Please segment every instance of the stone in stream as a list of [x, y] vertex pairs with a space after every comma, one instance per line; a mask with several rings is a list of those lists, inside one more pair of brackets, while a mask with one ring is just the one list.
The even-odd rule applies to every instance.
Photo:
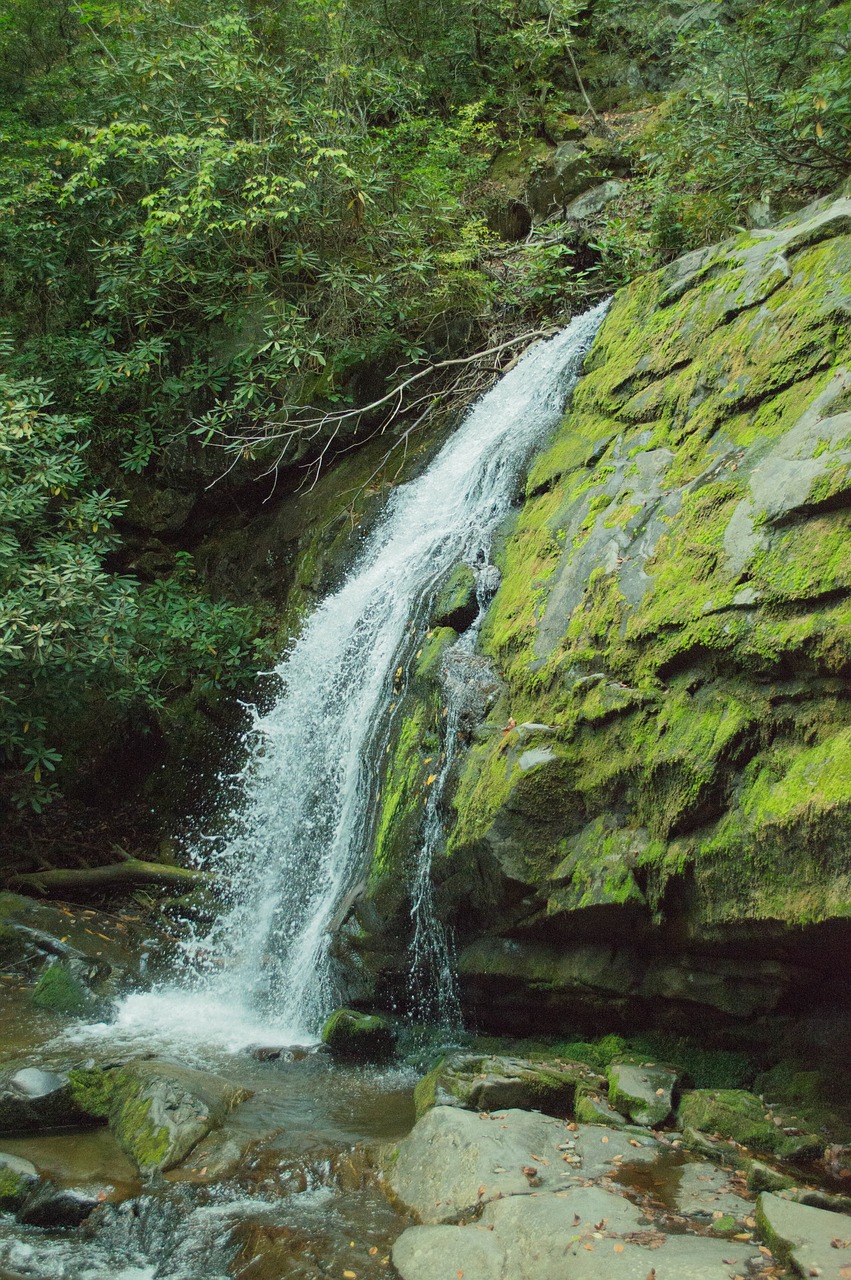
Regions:
[[424, 1226], [410, 1228], [395, 1242], [392, 1259], [403, 1280], [456, 1280], [460, 1272], [466, 1280], [599, 1280], [645, 1280], [653, 1267], [661, 1280], [730, 1280], [731, 1275], [744, 1274], [748, 1265], [761, 1257], [752, 1245], [680, 1235], [666, 1236], [649, 1226], [639, 1209], [624, 1198], [596, 1187], [580, 1187], [557, 1193], [540, 1193], [533, 1197], [510, 1197], [487, 1205], [479, 1221], [467, 1226]]
[[371, 1015], [351, 1009], [338, 1009], [328, 1017], [322, 1029], [322, 1042], [327, 1045], [334, 1056], [353, 1061], [386, 1061], [392, 1056], [394, 1049], [394, 1036], [390, 1022], [378, 1015]]
[[654, 1127], [662, 1125], [671, 1113], [673, 1106], [673, 1095], [678, 1079], [677, 1072], [668, 1067], [645, 1063], [613, 1062], [610, 1066], [608, 1074], [609, 1087], [608, 1092], [609, 1103], [636, 1124]]
[[144, 1176], [167, 1170], [179, 1164], [211, 1130], [219, 1128], [231, 1110], [250, 1095], [247, 1091], [212, 1073], [157, 1059], [144, 1059], [131, 1062], [120, 1068], [83, 1070], [70, 1073], [71, 1086], [78, 1103], [92, 1115], [107, 1119], [118, 1144]]
[[572, 1113], [577, 1090], [581, 1086], [602, 1088], [602, 1078], [583, 1063], [547, 1062], [516, 1058], [467, 1054], [452, 1054], [439, 1062], [417, 1085], [414, 1096], [417, 1115], [422, 1116], [432, 1105], [455, 1106], [477, 1111], [490, 1111], [511, 1108], [538, 1110], [562, 1118]]
[[804, 1276], [819, 1276], [823, 1280], [846, 1280], [851, 1273], [851, 1216], [803, 1205], [770, 1193], [761, 1193], [757, 1205], [757, 1221], [762, 1235], [769, 1247], [782, 1258], [793, 1265], [796, 1272]]
[[640, 1136], [596, 1126], [569, 1127], [562, 1121], [532, 1112], [513, 1109], [485, 1115], [453, 1107], [435, 1107], [419, 1120], [408, 1137], [399, 1144], [397, 1157], [386, 1169], [386, 1184], [391, 1197], [424, 1223], [452, 1222], [473, 1208], [504, 1197], [565, 1189], [579, 1178], [593, 1178], [615, 1171], [622, 1162], [644, 1162], [656, 1159], [662, 1148], [650, 1135], [636, 1131]]
[[68, 1074], [42, 1070], [36, 1067], [26, 1067], [0, 1079], [0, 1133], [10, 1135], [18, 1133], [87, 1126], [99, 1122], [77, 1104], [70, 1086]]
[[44, 1182], [26, 1201], [16, 1215], [19, 1222], [31, 1226], [46, 1228], [70, 1228], [78, 1226], [103, 1202], [105, 1190], [97, 1187], [75, 1188], [61, 1188], [50, 1182]]
[[38, 1171], [32, 1163], [20, 1157], [0, 1152], [0, 1210], [15, 1210], [20, 1206], [39, 1181]]

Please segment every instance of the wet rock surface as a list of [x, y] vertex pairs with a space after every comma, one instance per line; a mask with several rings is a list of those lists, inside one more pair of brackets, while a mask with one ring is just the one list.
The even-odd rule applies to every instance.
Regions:
[[791, 1261], [801, 1275], [843, 1276], [837, 1253], [851, 1244], [851, 1216], [763, 1194], [759, 1214], [746, 1186], [746, 1174], [688, 1154], [677, 1136], [656, 1135], [646, 1127], [578, 1123], [515, 1109], [476, 1114], [455, 1106], [429, 1109], [385, 1163], [385, 1177], [390, 1197], [407, 1208], [419, 1224], [402, 1233], [393, 1248], [392, 1260], [403, 1280], [512, 1280], [717, 1280], [782, 1273], [779, 1258]]
[[67, 1073], [60, 1073], [35, 1067], [26, 1067], [0, 1076], [0, 1133], [10, 1135], [28, 1131], [40, 1131], [98, 1124], [100, 1119], [92, 1116], [75, 1101]]
[[637, 1124], [653, 1127], [660, 1125], [669, 1117], [673, 1108], [673, 1096], [678, 1080], [678, 1072], [669, 1068], [649, 1063], [612, 1062], [608, 1075], [608, 1093], [609, 1103]]
[[757, 1212], [760, 1225], [766, 1239], [783, 1259], [791, 1263], [797, 1273], [804, 1276], [820, 1276], [827, 1280], [846, 1280], [851, 1271], [851, 1220], [848, 1216], [796, 1203], [770, 1193], [763, 1193], [759, 1199]]
[[602, 1087], [603, 1081], [597, 1073], [584, 1064], [469, 1054], [452, 1054], [439, 1063], [418, 1085], [415, 1091], [415, 1101], [418, 1115], [422, 1115], [431, 1106], [458, 1106], [477, 1111], [492, 1111], [507, 1108], [535, 1110], [562, 1117], [572, 1111], [578, 1087]]

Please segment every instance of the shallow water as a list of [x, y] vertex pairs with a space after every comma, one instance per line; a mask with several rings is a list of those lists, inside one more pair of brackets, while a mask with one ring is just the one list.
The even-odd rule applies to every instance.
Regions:
[[[407, 1224], [390, 1206], [374, 1182], [372, 1154], [379, 1144], [398, 1140], [412, 1128], [414, 1071], [341, 1066], [313, 1047], [282, 1051], [267, 1045], [260, 1055], [197, 1047], [178, 1057], [215, 1072], [252, 1091], [252, 1096], [232, 1113], [223, 1129], [209, 1134], [180, 1169], [169, 1172], [157, 1185], [144, 1188], [107, 1128], [0, 1139], [0, 1150], [26, 1158], [59, 1186], [91, 1189], [103, 1203], [83, 1227], [61, 1232], [24, 1227], [0, 1213], [0, 1280], [275, 1280], [287, 1276], [301, 1280], [353, 1270], [359, 1280], [373, 1280], [393, 1274], [389, 1248]], [[57, 1018], [47, 1015], [34, 1027], [25, 992], [0, 992], [0, 1023], [3, 1027], [3, 1062], [34, 1061], [59, 1068], [147, 1053], [163, 1048], [117, 1027], [114, 1040], [105, 1025], [74, 1024], [62, 1034]]]

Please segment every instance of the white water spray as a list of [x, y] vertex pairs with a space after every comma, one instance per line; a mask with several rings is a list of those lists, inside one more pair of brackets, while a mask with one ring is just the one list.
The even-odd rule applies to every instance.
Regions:
[[[420, 606], [460, 561], [486, 563], [492, 536], [509, 509], [523, 463], [555, 425], [606, 309], [602, 303], [550, 340], [536, 344], [471, 411], [429, 467], [417, 479], [396, 489], [344, 585], [319, 606], [278, 671], [283, 690], [274, 708], [256, 720], [257, 746], [240, 782], [244, 800], [233, 820], [234, 831], [214, 865], [231, 886], [228, 909], [203, 943], [203, 952], [214, 960], [192, 993], [175, 987], [129, 998], [119, 1014], [125, 1025], [169, 1026], [176, 1034], [211, 1043], [300, 1042], [315, 1038], [334, 1001], [330, 929], [340, 902], [363, 869], [376, 789], [375, 746], [386, 732], [393, 675]], [[422, 850], [427, 860], [411, 889], [415, 907], [426, 891], [435, 840], [426, 838]]]

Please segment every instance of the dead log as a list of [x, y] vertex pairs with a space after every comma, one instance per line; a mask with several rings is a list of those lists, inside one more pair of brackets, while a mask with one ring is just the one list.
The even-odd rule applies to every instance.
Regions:
[[71, 869], [55, 868], [27, 874], [18, 874], [9, 880], [9, 889], [50, 898], [85, 899], [113, 889], [127, 889], [148, 884], [156, 884], [188, 890], [198, 885], [210, 882], [213, 877], [209, 872], [150, 862], [127, 856], [122, 862], [105, 866]]

